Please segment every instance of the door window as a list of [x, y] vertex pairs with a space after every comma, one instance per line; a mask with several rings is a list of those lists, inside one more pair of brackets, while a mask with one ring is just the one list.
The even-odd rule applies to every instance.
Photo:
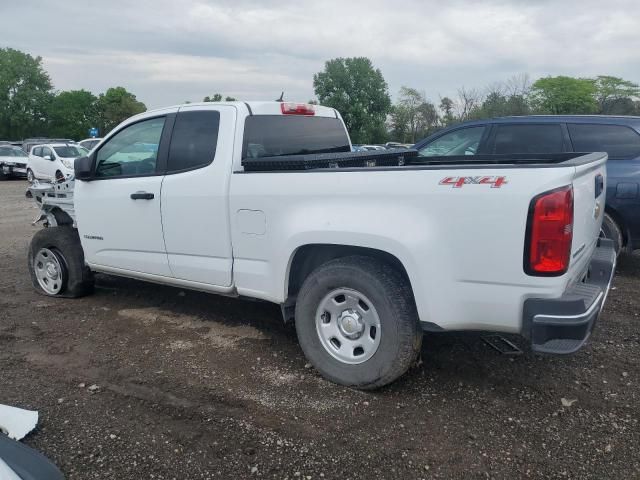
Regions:
[[42, 157], [42, 147], [37, 147], [33, 149], [33, 153], [31, 153], [35, 156]]
[[529, 153], [533, 154], [546, 153], [559, 153], [563, 152], [563, 139], [562, 128], [560, 124], [501, 124], [496, 126], [496, 132], [494, 144], [493, 153], [498, 154], [516, 154], [521, 153], [525, 154]]
[[443, 135], [419, 150], [419, 155], [427, 157], [436, 156], [447, 156], [472, 155], [476, 154], [482, 137], [486, 127], [484, 126], [478, 126], [476, 127], [462, 128]]
[[632, 158], [640, 156], [640, 135], [630, 128], [622, 125], [569, 124], [568, 128], [575, 151], [580, 152], [608, 152], [609, 158], [616, 159], [621, 159]]
[[55, 158], [53, 154], [49, 148], [47, 147], [43, 147], [41, 156], [44, 157], [48, 155], [52, 158], [51, 159]]
[[180, 112], [177, 116], [174, 126], [170, 146], [168, 162], [168, 173], [172, 173], [200, 168], [213, 162], [216, 150], [220, 118], [220, 113], [216, 111], [206, 111], [194, 111]]
[[147, 176], [155, 174], [159, 146], [166, 117], [159, 117], [142, 121], [126, 127], [112, 137], [97, 151], [95, 177], [118, 177]]

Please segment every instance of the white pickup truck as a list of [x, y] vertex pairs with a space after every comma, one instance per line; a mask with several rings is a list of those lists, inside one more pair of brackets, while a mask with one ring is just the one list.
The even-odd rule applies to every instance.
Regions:
[[403, 374], [418, 357], [424, 331], [476, 330], [522, 334], [536, 352], [571, 353], [583, 346], [603, 306], [614, 271], [615, 255], [609, 241], [598, 239], [604, 211], [606, 154], [445, 157], [419, 157], [415, 151], [350, 152], [352, 146], [339, 113], [330, 107], [275, 102], [191, 104], [147, 112], [128, 119], [103, 139], [90, 155], [75, 161], [75, 179], [30, 189], [41, 206], [45, 228], [37, 232], [30, 245], [29, 266], [35, 288], [45, 295], [73, 297], [91, 292], [94, 271], [214, 293], [260, 299], [281, 305], [285, 321], [294, 320], [300, 344], [308, 360], [329, 380], [369, 390], [389, 383]]

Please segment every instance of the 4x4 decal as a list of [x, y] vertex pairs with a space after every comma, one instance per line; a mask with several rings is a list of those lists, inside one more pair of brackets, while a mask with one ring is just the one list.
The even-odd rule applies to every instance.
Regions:
[[503, 176], [468, 176], [466, 177], [446, 177], [439, 182], [439, 185], [451, 186], [454, 188], [461, 188], [465, 185], [491, 185], [491, 188], [499, 188], [508, 183], [507, 181], [507, 177]]

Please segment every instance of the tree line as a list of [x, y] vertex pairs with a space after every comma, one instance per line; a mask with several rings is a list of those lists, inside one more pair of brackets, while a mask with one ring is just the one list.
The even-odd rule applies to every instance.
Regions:
[[[505, 81], [492, 84], [483, 89], [458, 88], [456, 95], [441, 97], [434, 102], [419, 88], [402, 86], [393, 102], [383, 73], [366, 57], [332, 59], [326, 62], [323, 71], [314, 74], [313, 85], [316, 98], [309, 101], [335, 108], [341, 113], [354, 143], [382, 143], [389, 140], [412, 143], [444, 127], [467, 120], [513, 115], [542, 114], [595, 114], [640, 115], [640, 87], [635, 83], [618, 77], [601, 75], [594, 78], [579, 78], [560, 76], [540, 78], [532, 82], [526, 74], [515, 76]], [[104, 135], [126, 118], [146, 110], [146, 106], [123, 87], [114, 87], [96, 96], [87, 90], [54, 91], [49, 75], [42, 66], [42, 59], [11, 48], [0, 48], [0, 139], [20, 139], [33, 136], [46, 136], [79, 139], [87, 136], [89, 127], [98, 127], [100, 135]], [[234, 101], [233, 97], [217, 93], [204, 97], [203, 102]]]
[[123, 87], [110, 88], [97, 96], [87, 90], [54, 91], [49, 75], [42, 66], [42, 59], [11, 48], [0, 48], [0, 139], [20, 140], [29, 137], [41, 136], [80, 139], [87, 137], [89, 128], [96, 127], [102, 136], [126, 118], [146, 110], [146, 106]]
[[636, 83], [614, 76], [601, 75], [594, 78], [579, 78], [560, 76], [540, 78], [532, 82], [526, 74], [515, 76], [503, 82], [497, 82], [482, 89], [459, 88], [455, 96], [440, 97], [437, 102], [430, 101], [422, 90], [402, 85], [397, 96], [396, 103], [392, 103], [387, 84], [380, 70], [374, 67], [368, 57], [332, 59], [326, 62], [324, 70], [314, 75], [314, 91], [320, 103], [338, 109], [341, 113], [354, 143], [380, 143], [390, 140], [412, 143], [446, 126], [469, 120], [515, 115], [544, 114], [577, 114], [640, 115], [640, 87]]

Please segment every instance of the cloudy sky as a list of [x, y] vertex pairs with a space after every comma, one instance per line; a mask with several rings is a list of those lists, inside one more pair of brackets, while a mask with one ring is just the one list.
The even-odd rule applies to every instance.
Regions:
[[640, 11], [636, 0], [446, 0], [383, 0], [359, 1], [337, 0], [111, 0], [98, 2], [93, 0], [0, 0], [0, 47], [13, 47], [42, 57], [56, 89], [86, 89], [98, 94], [111, 86], [124, 85], [150, 107], [193, 101], [216, 92], [248, 100], [276, 98], [283, 89], [287, 99], [304, 101], [313, 98], [312, 75], [323, 68], [324, 61], [333, 57], [368, 56], [382, 71], [394, 95], [403, 84], [423, 90], [431, 100], [455, 93], [458, 87], [477, 88], [527, 72], [531, 78], [548, 75], [590, 76], [600, 74], [617, 75], [640, 83]]

